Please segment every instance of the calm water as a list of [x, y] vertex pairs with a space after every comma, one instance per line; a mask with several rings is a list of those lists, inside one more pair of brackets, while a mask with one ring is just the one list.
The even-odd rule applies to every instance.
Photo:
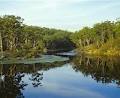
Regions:
[[23, 60], [21, 61], [17, 60], [17, 61], [13, 60], [1, 61], [0, 70], [0, 98], [120, 98], [120, 68], [120, 59], [118, 58], [95, 57], [81, 56], [74, 57], [70, 59], [68, 58], [50, 55], [46, 55], [41, 59], [39, 58], [35, 59]]

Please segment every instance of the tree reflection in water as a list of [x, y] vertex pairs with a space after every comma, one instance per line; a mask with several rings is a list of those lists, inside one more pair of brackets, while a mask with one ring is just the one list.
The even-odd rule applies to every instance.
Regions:
[[39, 85], [42, 86], [41, 84], [41, 80], [44, 78], [40, 76], [44, 74], [42, 73], [35, 73], [33, 74], [32, 74], [31, 78], [29, 78], [32, 82], [33, 80], [32, 85], [33, 83], [33, 87], [38, 87]]
[[0, 98], [17, 98], [15, 97], [20, 98], [24, 98], [23, 93], [22, 95], [21, 89], [22, 91], [27, 84], [26, 85], [23, 81], [21, 82], [22, 77], [24, 77], [24, 75], [19, 73], [13, 76], [4, 75], [4, 77], [5, 78], [1, 79], [0, 84], [0, 95], [1, 97]]
[[73, 67], [74, 70], [78, 72], [78, 71], [82, 72], [85, 76], [89, 76], [89, 75], [95, 80], [98, 82], [107, 83], [116, 83], [119, 87], [120, 85], [120, 65], [119, 58], [115, 57], [114, 58], [102, 57], [94, 57], [86, 56], [80, 55], [82, 56], [75, 57], [72, 62], [73, 62], [74, 66]]
[[30, 74], [31, 77], [29, 79], [32, 83], [33, 87], [35, 87], [42, 86], [41, 81], [43, 78], [43, 73], [40, 71], [45, 70], [49, 70], [51, 68], [58, 67], [62, 66], [65, 62], [59, 62], [61, 63], [45, 64], [41, 64], [25, 65], [0, 65], [0, 98], [24, 98], [24, 95], [22, 93], [22, 89], [23, 91], [28, 84], [23, 81], [22, 78], [25, 77], [26, 74]]
[[[20, 64], [16, 65], [15, 64], [11, 65], [0, 65], [0, 98], [24, 98], [23, 91], [21, 90], [24, 90], [28, 84], [24, 82], [22, 78], [25, 78], [26, 75], [30, 75], [29, 80], [30, 81], [32, 81], [28, 83], [32, 83], [33, 87], [43, 86], [41, 82], [43, 78], [44, 72], [52, 68], [60, 67], [69, 62], [57, 62], [50, 64], [51, 63], [43, 64], [38, 64], [24, 65]], [[115, 58], [99, 57], [94, 57], [86, 56], [80, 55], [82, 56], [74, 57], [70, 62], [74, 63], [72, 65], [73, 69], [77, 72], [82, 72], [84, 76], [89, 76], [98, 82], [107, 83], [116, 83], [119, 87], [120, 85], [120, 65], [119, 58]]]

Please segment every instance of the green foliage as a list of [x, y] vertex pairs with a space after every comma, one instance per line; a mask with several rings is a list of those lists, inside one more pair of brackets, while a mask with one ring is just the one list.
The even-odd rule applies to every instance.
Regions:
[[[84, 50], [84, 49], [87, 50], [94, 49], [92, 50], [99, 51], [106, 51], [110, 48], [119, 50], [120, 28], [120, 22], [119, 20], [115, 21], [107, 21], [100, 23], [95, 24], [93, 27], [85, 27], [82, 29], [74, 33], [73, 33], [66, 31], [54, 29], [51, 29], [43, 27], [43, 28], [36, 26], [30, 26], [23, 24], [23, 19], [20, 17], [12, 15], [6, 15], [0, 17], [0, 45], [1, 55], [2, 53], [7, 51], [8, 52], [22, 54], [22, 50], [23, 51], [34, 51], [30, 53], [29, 54], [33, 55], [37, 53], [33, 53], [36, 51], [38, 51], [41, 53], [51, 50], [70, 50], [74, 48], [74, 46], [75, 46]], [[25, 53], [23, 52], [23, 53], [24, 55]]]
[[119, 44], [120, 40], [120, 21], [118, 20], [116, 21], [107, 21], [100, 23], [95, 24], [92, 28], [86, 27], [85, 27], [79, 31], [71, 35], [71, 39], [76, 46], [77, 47], [84, 50], [88, 53], [101, 53], [105, 54], [105, 52], [111, 52], [111, 54], [113, 54], [112, 52], [118, 51], [116, 53], [116, 54], [120, 54], [120, 48]]
[[[23, 19], [20, 17], [12, 15], [7, 15], [0, 17], [0, 45], [1, 53], [7, 51], [12, 53], [19, 54], [22, 56], [26, 54], [27, 52], [29, 56], [32, 55], [36, 54], [35, 51], [39, 51], [41, 53], [46, 52], [48, 48], [49, 49], [58, 49], [58, 45], [59, 47], [59, 48], [63, 49], [67, 48], [71, 49], [73, 46], [72, 42], [71, 42], [69, 37], [71, 34], [71, 32], [69, 32], [61, 30], [51, 29], [43, 27], [43, 28], [36, 26], [30, 26], [23, 24]], [[32, 51], [33, 52], [29, 53], [28, 52]], [[17, 56], [19, 56], [18, 54]], [[66, 45], [67, 44], [69, 45]]]

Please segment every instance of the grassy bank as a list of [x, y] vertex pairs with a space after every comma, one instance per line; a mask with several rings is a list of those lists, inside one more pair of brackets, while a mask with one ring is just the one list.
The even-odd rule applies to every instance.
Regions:
[[85, 53], [91, 55], [99, 55], [112, 56], [120, 56], [120, 42], [119, 44], [120, 40], [120, 39], [113, 39], [115, 40], [111, 40], [101, 46], [102, 47], [96, 48], [98, 47], [94, 44], [87, 46], [81, 49], [78, 50], [81, 50]]

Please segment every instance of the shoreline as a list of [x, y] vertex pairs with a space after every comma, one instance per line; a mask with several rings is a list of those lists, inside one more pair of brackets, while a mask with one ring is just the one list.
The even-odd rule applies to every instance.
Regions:
[[105, 51], [102, 51], [98, 49], [88, 49], [90, 50], [82, 49], [83, 50], [78, 49], [76, 50], [87, 55], [100, 56], [109, 56], [113, 57], [111, 56], [115, 57], [113, 56], [117, 57], [118, 56], [119, 58], [120, 54], [120, 49], [119, 51], [114, 49], [109, 49]]

